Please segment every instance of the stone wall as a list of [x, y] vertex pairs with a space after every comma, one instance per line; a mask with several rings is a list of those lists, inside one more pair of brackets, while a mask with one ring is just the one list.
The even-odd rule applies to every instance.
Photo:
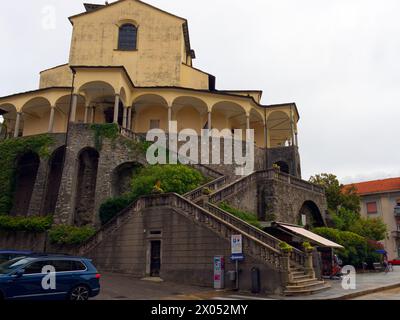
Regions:
[[[235, 270], [235, 265], [229, 260], [230, 254], [230, 240], [221, 237], [206, 227], [192, 221], [173, 209], [165, 207], [146, 209], [135, 215], [126, 223], [114, 232], [112, 236], [104, 239], [89, 255], [101, 271], [110, 271], [131, 274], [137, 277], [144, 277], [149, 275], [149, 253], [151, 240], [161, 240], [161, 278], [168, 281], [211, 287], [213, 286], [213, 256], [224, 255], [226, 263], [226, 272]], [[263, 292], [274, 293], [280, 293], [282, 277], [281, 273], [257, 261], [250, 256], [246, 256], [246, 260], [240, 264], [240, 290], [251, 290], [251, 270], [254, 266], [260, 269], [262, 288]], [[234, 288], [234, 283], [230, 282], [226, 276], [226, 288]], [[161, 234], [152, 234], [152, 232], [160, 230]]]
[[[77, 202], [77, 192], [79, 161], [79, 156], [82, 150], [90, 148], [91, 150], [96, 149], [94, 131], [90, 129], [90, 125], [86, 124], [70, 124], [67, 146], [61, 185], [55, 213], [55, 223], [60, 224], [71, 224], [74, 222], [75, 210]], [[96, 150], [99, 152], [99, 158], [95, 190], [94, 211], [93, 224], [97, 226], [100, 224], [99, 218], [97, 213], [100, 206], [105, 200], [113, 196], [112, 179], [114, 170], [119, 166], [127, 162], [136, 162], [140, 164], [146, 164], [145, 156], [137, 152], [134, 152], [128, 147], [129, 143], [128, 139], [121, 136], [114, 141], [108, 139], [104, 139], [100, 150]]]
[[268, 149], [267, 158], [268, 169], [273, 167], [273, 164], [278, 163], [276, 162], [282, 161], [288, 164], [289, 168], [289, 174], [296, 177], [301, 178], [301, 167], [300, 156], [298, 151], [298, 147], [294, 146], [292, 147], [285, 147]]
[[261, 212], [265, 214], [259, 218], [263, 219], [289, 223], [298, 224], [300, 216], [300, 211], [305, 202], [310, 202], [315, 204], [318, 209], [324, 222], [325, 221], [327, 208], [326, 198], [324, 194], [316, 192], [299, 187], [281, 181], [270, 179], [258, 182], [262, 187], [262, 207]]
[[46, 248], [46, 233], [41, 233], [35, 234], [37, 233], [23, 232], [10, 232], [0, 231], [0, 249], [25, 250], [29, 250], [37, 252], [43, 252]]

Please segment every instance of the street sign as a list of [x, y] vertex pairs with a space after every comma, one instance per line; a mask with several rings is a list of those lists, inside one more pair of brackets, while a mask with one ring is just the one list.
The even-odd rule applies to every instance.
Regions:
[[232, 262], [233, 261], [243, 261], [245, 258], [243, 254], [232, 254], [230, 258]]
[[243, 254], [242, 236], [243, 235], [232, 235], [231, 240], [231, 251], [232, 255], [239, 255]]

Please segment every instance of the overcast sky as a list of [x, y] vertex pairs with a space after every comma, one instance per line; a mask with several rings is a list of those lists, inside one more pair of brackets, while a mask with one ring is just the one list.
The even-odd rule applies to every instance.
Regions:
[[[342, 182], [354, 182], [372, 179], [400, 176], [400, 18], [400, 1], [395, 0], [212, 0], [147, 0], [150, 4], [188, 19], [192, 46], [196, 50], [197, 58], [194, 62], [195, 66], [217, 76], [217, 89], [259, 89], [264, 91], [263, 104], [296, 102], [301, 115], [299, 130], [299, 139], [304, 179], [315, 173], [327, 172], [337, 174]], [[0, 96], [38, 88], [38, 71], [67, 62], [72, 28], [66, 17], [84, 11], [81, 0], [26, 0], [3, 2], [0, 14]], [[43, 17], [53, 10], [56, 18], [54, 25]]]

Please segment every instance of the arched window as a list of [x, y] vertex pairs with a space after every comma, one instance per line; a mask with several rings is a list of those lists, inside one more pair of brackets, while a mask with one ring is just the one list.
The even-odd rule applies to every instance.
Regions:
[[137, 27], [131, 24], [124, 24], [119, 28], [119, 32], [118, 49], [121, 50], [136, 50], [137, 48]]

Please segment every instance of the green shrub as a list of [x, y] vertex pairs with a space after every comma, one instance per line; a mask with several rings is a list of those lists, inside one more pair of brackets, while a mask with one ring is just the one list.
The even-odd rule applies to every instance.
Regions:
[[262, 229], [262, 227], [260, 223], [255, 215], [249, 212], [243, 211], [233, 207], [224, 202], [223, 202], [219, 204], [219, 206], [222, 210], [226, 211], [252, 225], [260, 229]]
[[123, 196], [109, 199], [103, 203], [100, 207], [99, 212], [99, 214], [102, 225], [106, 224], [108, 222], [131, 203], [135, 200], [134, 199], [133, 197], [129, 195], [125, 195]]
[[6, 231], [23, 231], [28, 232], [41, 233], [46, 231], [50, 229], [53, 221], [52, 216], [42, 217], [18, 217], [4, 216], [0, 216], [0, 229]]
[[359, 235], [352, 232], [346, 231], [341, 231], [336, 229], [328, 228], [322, 227], [324, 228], [317, 228], [312, 231], [317, 234], [341, 245], [345, 248], [343, 249], [339, 249], [338, 253], [342, 260], [345, 265], [360, 266], [364, 262], [378, 261], [378, 256], [375, 252], [375, 249], [369, 244], [367, 239]]
[[136, 175], [132, 181], [132, 191], [131, 193], [134, 199], [141, 196], [152, 194], [155, 185], [160, 182], [159, 187], [166, 193], [173, 192], [181, 195], [197, 188], [206, 181], [200, 172], [188, 166], [178, 164], [176, 165], [157, 165], [145, 167]]
[[36, 152], [40, 157], [45, 158], [50, 156], [49, 147], [54, 143], [54, 139], [48, 135], [38, 135], [36, 136], [12, 139], [6, 140], [0, 143], [0, 215], [5, 215], [9, 213], [12, 207], [13, 201], [13, 196], [15, 189], [15, 181], [16, 161], [17, 157], [28, 152]]
[[293, 251], [293, 247], [288, 244], [289, 243], [284, 242], [280, 242], [279, 244], [279, 248], [284, 252], [285, 252], [289, 253]]
[[50, 229], [49, 234], [49, 239], [51, 243], [59, 245], [79, 245], [83, 243], [93, 236], [96, 232], [94, 228], [88, 226], [82, 227], [78, 227], [66, 225], [57, 225]]

